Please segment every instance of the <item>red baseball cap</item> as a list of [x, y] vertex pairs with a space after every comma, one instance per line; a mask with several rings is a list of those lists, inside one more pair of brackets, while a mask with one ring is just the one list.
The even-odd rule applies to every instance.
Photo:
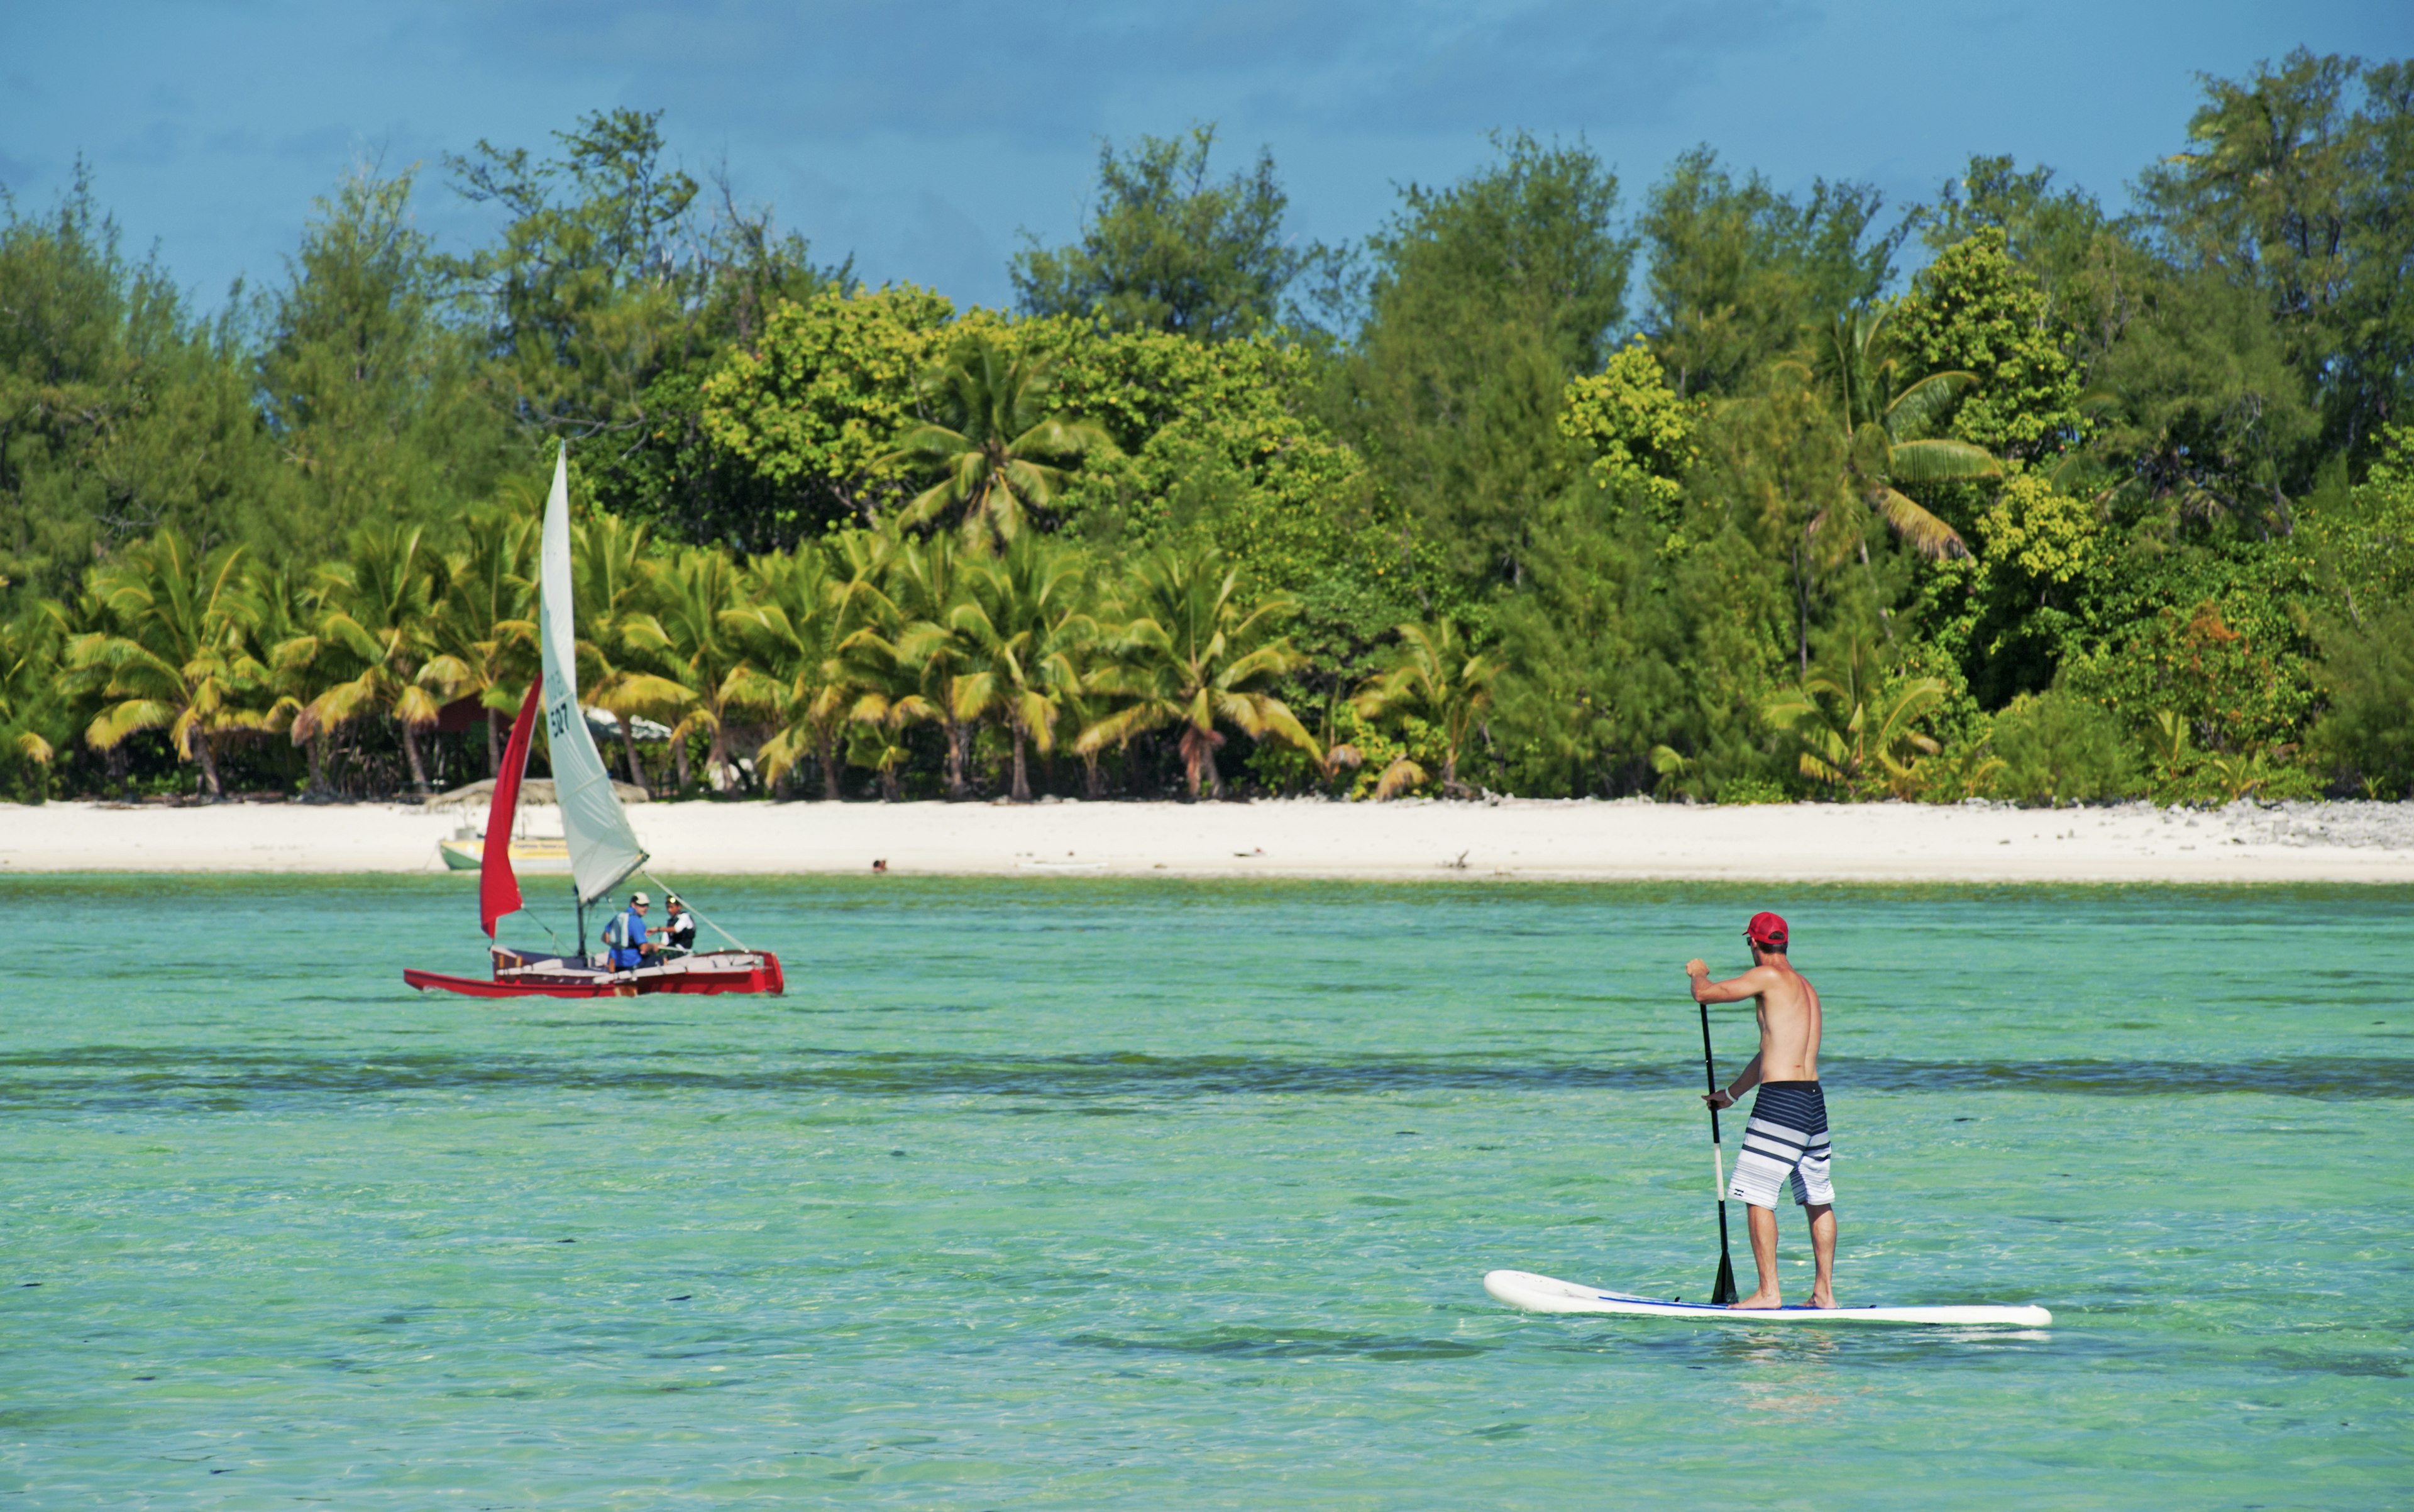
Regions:
[[1758, 945], [1783, 947], [1789, 942], [1788, 926], [1783, 919], [1775, 913], [1764, 911], [1754, 915], [1749, 922], [1746, 933], [1749, 940]]

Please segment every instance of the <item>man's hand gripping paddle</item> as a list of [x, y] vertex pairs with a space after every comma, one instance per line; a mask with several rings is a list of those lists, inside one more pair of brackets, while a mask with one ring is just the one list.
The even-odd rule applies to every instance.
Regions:
[[[1732, 1264], [1724, 1193], [1725, 1188], [1718, 1111], [1714, 1104], [1709, 1111], [1720, 1232], [1721, 1256], [1711, 1300], [1713, 1306], [1725, 1307], [1738, 1299]], [[1706, 1002], [1700, 1004], [1707, 1089], [1714, 1096], [1720, 1089], [1715, 1069]]]

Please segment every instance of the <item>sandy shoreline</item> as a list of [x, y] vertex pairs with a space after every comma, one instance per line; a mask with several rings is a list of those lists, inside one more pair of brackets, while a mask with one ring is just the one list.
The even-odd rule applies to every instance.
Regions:
[[[648, 803], [630, 810], [658, 876], [865, 873], [881, 858], [894, 874], [1565, 879], [1760, 879], [1791, 881], [2414, 882], [2414, 803], [2334, 803], [2160, 812], [2147, 805], [2057, 811], [1888, 804], [1702, 808], [1638, 801], [1505, 800], [1492, 802], [1339, 803], [1311, 801], [1209, 804], [1053, 801], [1021, 807], [982, 803]], [[459, 812], [396, 805], [234, 804], [182, 808], [65, 803], [0, 807], [0, 872], [425, 873], [443, 870], [436, 846], [464, 822]], [[558, 812], [535, 807], [525, 814], [529, 832], [559, 834]]]

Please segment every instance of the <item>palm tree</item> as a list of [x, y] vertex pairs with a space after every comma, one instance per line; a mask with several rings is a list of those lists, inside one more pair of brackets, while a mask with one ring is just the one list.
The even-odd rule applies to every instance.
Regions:
[[884, 598], [872, 621], [851, 634], [841, 648], [845, 723], [863, 731], [850, 747], [868, 741], [875, 757], [870, 764], [878, 775], [884, 798], [892, 802], [902, 798], [899, 772], [910, 754], [903, 732], [915, 724], [938, 719], [939, 709], [924, 693], [924, 666], [914, 657], [915, 640], [901, 632]]
[[1060, 695], [1059, 718], [1083, 768], [1084, 796], [1092, 800], [1103, 799], [1106, 790], [1102, 763], [1105, 747], [1101, 744], [1081, 745], [1078, 736], [1118, 711], [1122, 702], [1105, 688], [1115, 678], [1111, 669], [1119, 666], [1125, 632], [1136, 613], [1132, 606], [1131, 586], [1124, 576], [1093, 574], [1084, 581], [1089, 634], [1068, 639], [1060, 652], [1071, 667], [1071, 679]]
[[702, 729], [708, 738], [706, 779], [718, 790], [727, 786], [733, 770], [727, 756], [727, 715], [758, 702], [759, 685], [748, 676], [747, 650], [743, 640], [745, 585], [741, 572], [725, 551], [692, 546], [645, 564], [648, 606], [627, 616], [620, 624], [621, 643], [665, 668], [669, 678], [688, 693], [685, 714], [673, 729], [673, 749], [680, 786], [688, 786], [687, 739], [693, 731]]
[[968, 775], [970, 747], [979, 716], [967, 714], [961, 681], [973, 672], [968, 645], [952, 622], [953, 611], [963, 600], [967, 563], [949, 538], [936, 535], [925, 542], [901, 537], [882, 552], [882, 585], [862, 608], [865, 623], [844, 643], [854, 666], [887, 702], [891, 728], [921, 719], [939, 723], [946, 740], [945, 779], [948, 799], [959, 801], [971, 796]]
[[66, 607], [54, 600], [37, 600], [9, 621], [0, 623], [0, 750], [31, 768], [37, 791], [47, 791], [48, 771], [55, 756], [55, 745], [44, 731], [64, 735], [56, 726], [62, 711], [60, 663], [67, 634]]
[[413, 786], [422, 795], [431, 790], [418, 737], [470, 675], [469, 667], [439, 647], [435, 633], [436, 606], [444, 594], [449, 563], [427, 546], [422, 527], [371, 523], [353, 531], [346, 559], [320, 570], [319, 608], [308, 633], [275, 650], [280, 667], [331, 671], [336, 680], [305, 706], [291, 724], [291, 738], [297, 744], [372, 711], [395, 720]]
[[446, 592], [434, 616], [435, 641], [465, 672], [456, 696], [478, 697], [484, 710], [490, 776], [499, 775], [503, 721], [513, 714], [540, 672], [535, 579], [540, 524], [533, 515], [507, 508], [472, 508], [461, 523], [461, 546], [450, 560]]
[[889, 719], [862, 719], [850, 726], [850, 761], [869, 767], [876, 775], [884, 801], [894, 802], [902, 801], [901, 771], [913, 754], [902, 734], [915, 716], [908, 715], [900, 705]]
[[[89, 633], [108, 634], [114, 624], [97, 591], [97, 574], [89, 573], [71, 597], [41, 601], [56, 617], [57, 653], [51, 699], [58, 711], [60, 738], [53, 745], [74, 739], [76, 732], [89, 726], [106, 706], [110, 674], [108, 667], [77, 660], [77, 641]], [[100, 751], [107, 778], [122, 798], [130, 794], [127, 744], [121, 741]], [[266, 643], [255, 637], [251, 642], [256, 648]]]
[[[1888, 306], [1840, 313], [1831, 322], [1819, 363], [1841, 410], [1847, 445], [1846, 492], [1869, 504], [1890, 528], [1930, 559], [1968, 556], [1967, 545], [1953, 527], [1894, 487], [1895, 483], [1926, 484], [1966, 482], [2002, 475], [2001, 461], [1975, 444], [1931, 435], [1958, 399], [1978, 382], [1974, 374], [1958, 370], [1933, 372], [1909, 382], [1903, 358], [1887, 351]], [[1814, 532], [1825, 520], [1825, 511], [1810, 525]]]
[[58, 668], [67, 638], [67, 606], [52, 599], [38, 599], [7, 623], [0, 623], [0, 741], [10, 754], [39, 768], [49, 768], [59, 752], [42, 730], [58, 717]]
[[1690, 802], [1699, 801], [1705, 796], [1706, 786], [1702, 757], [1697, 756], [1690, 757], [1668, 744], [1656, 744], [1649, 753], [1649, 761], [1654, 771], [1661, 779], [1661, 791], [1673, 791]]
[[[1111, 633], [1102, 625], [1097, 636], [1068, 650], [1066, 655], [1075, 665], [1074, 683], [1062, 694], [1061, 715], [1066, 726], [1078, 735], [1114, 711], [1115, 703], [1097, 689], [1098, 654], [1110, 650], [1107, 639]], [[1103, 745], [1081, 745], [1076, 738], [1073, 749], [1083, 764], [1083, 795], [1093, 801], [1105, 797], [1105, 782], [1101, 764]]]
[[1349, 740], [1341, 739], [1337, 719], [1343, 700], [1336, 689], [1328, 696], [1319, 734], [1321, 755], [1316, 765], [1319, 776], [1327, 784], [1335, 785], [1334, 790], [1338, 797], [1345, 773], [1363, 768], [1365, 755]]
[[[268, 665], [269, 728], [290, 732], [308, 704], [326, 688], [329, 667], [317, 664], [308, 652], [312, 629], [320, 607], [316, 585], [286, 567], [254, 570], [246, 591], [253, 644], [263, 649]], [[301, 741], [308, 760], [305, 801], [321, 801], [331, 793], [325, 771], [328, 733], [321, 727]]]
[[963, 336], [920, 384], [924, 411], [939, 418], [907, 427], [878, 464], [939, 473], [941, 480], [908, 502], [901, 522], [918, 528], [961, 509], [960, 527], [967, 546], [979, 551], [1013, 539], [1036, 513], [1050, 507], [1068, 470], [1089, 456], [1112, 454], [1114, 445], [1100, 427], [1053, 412], [1056, 380], [1052, 359], [1009, 351], [987, 331]]
[[1839, 664], [1824, 665], [1795, 688], [1778, 690], [1763, 702], [1763, 716], [1773, 727], [1793, 731], [1803, 743], [1797, 765], [1802, 775], [1856, 793], [1882, 787], [1898, 797], [1910, 797], [1917, 784], [1913, 766], [1919, 754], [1935, 755], [1940, 743], [1915, 727], [1918, 721], [1943, 703], [1948, 691], [1942, 680], [1927, 677], [1892, 681], [1885, 676], [1871, 643], [1855, 636]]
[[92, 574], [91, 592], [111, 628], [76, 635], [67, 645], [69, 664], [102, 676], [102, 707], [86, 729], [85, 740], [95, 750], [109, 751], [138, 730], [165, 729], [181, 758], [198, 763], [203, 795], [214, 800], [223, 796], [216, 758], [216, 742], [227, 734], [265, 729], [269, 717], [260, 704], [269, 674], [247, 644], [251, 623], [242, 547], [223, 547], [199, 558], [185, 537], [171, 527]]
[[[901, 534], [891, 522], [875, 531], [852, 532], [841, 538], [832, 591], [840, 600], [836, 667], [829, 676], [848, 735], [849, 760], [872, 767], [878, 775], [884, 799], [893, 802], [901, 797], [900, 771], [909, 755], [902, 733], [916, 723], [941, 719], [943, 711], [927, 691], [934, 676], [931, 641], [889, 591], [904, 575], [904, 559], [921, 556], [923, 545]], [[956, 743], [948, 740], [950, 777], [956, 778]], [[929, 581], [929, 564], [923, 561], [915, 575]], [[927, 544], [946, 548], [944, 537]]]
[[826, 801], [842, 800], [838, 748], [844, 726], [849, 684], [838, 649], [852, 629], [848, 610], [854, 599], [822, 550], [808, 540], [788, 554], [758, 558], [753, 564], [753, 582], [736, 629], [751, 653], [743, 677], [747, 700], [770, 710], [775, 729], [755, 755], [764, 781], [777, 785], [809, 756], [820, 766]]
[[[1399, 639], [1388, 667], [1365, 684], [1354, 701], [1361, 716], [1378, 720], [1407, 713], [1425, 720], [1438, 731], [1442, 743], [1441, 786], [1445, 793], [1465, 794], [1468, 791], [1457, 781], [1457, 766], [1471, 728], [1492, 704], [1494, 684], [1503, 665], [1475, 651], [1452, 621], [1445, 620], [1430, 626], [1404, 622], [1394, 628]], [[1393, 767], [1408, 766], [1401, 778], [1423, 782], [1424, 774], [1404, 755]], [[1378, 786], [1382, 797], [1398, 790], [1389, 771]]]
[[1230, 724], [1255, 739], [1279, 738], [1318, 757], [1318, 743], [1270, 688], [1305, 660], [1276, 629], [1295, 610], [1290, 599], [1275, 594], [1244, 612], [1238, 598], [1238, 576], [1212, 546], [1157, 551], [1140, 561], [1131, 581], [1131, 617], [1113, 642], [1113, 660], [1092, 680], [1095, 689], [1122, 700], [1125, 706], [1088, 726], [1075, 742], [1078, 751], [1096, 751], [1168, 725], [1177, 726], [1189, 793], [1195, 801], [1203, 783], [1216, 799], [1225, 791], [1214, 754], [1226, 739], [1216, 726]]
[[2197, 766], [2197, 754], [2190, 749], [2190, 722], [2174, 711], [2163, 710], [2156, 712], [2154, 732], [2148, 737], [2151, 749], [2161, 770], [2161, 780], [2165, 792], [2177, 792]]
[[681, 719], [693, 695], [680, 683], [648, 667], [628, 649], [621, 631], [643, 606], [649, 546], [647, 526], [600, 513], [572, 530], [573, 572], [576, 582], [578, 656], [585, 701], [617, 716], [630, 783], [643, 787], [647, 783], [634, 741], [633, 722], [638, 716]]
[[956, 712], [967, 720], [1001, 714], [1012, 746], [1012, 802], [1030, 802], [1025, 744], [1036, 742], [1044, 756], [1053, 750], [1055, 724], [1067, 694], [1079, 688], [1082, 674], [1072, 658], [1073, 649], [1095, 634], [1095, 625], [1080, 608], [1083, 569], [1071, 549], [1028, 533], [1009, 544], [998, 557], [975, 562], [964, 582], [965, 598], [951, 612], [951, 623], [963, 641], [971, 672], [955, 682]]

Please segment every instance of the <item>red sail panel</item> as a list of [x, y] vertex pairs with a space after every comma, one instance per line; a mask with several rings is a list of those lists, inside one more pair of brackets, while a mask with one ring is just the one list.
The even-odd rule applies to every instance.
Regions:
[[517, 803], [537, 711], [543, 700], [543, 682], [533, 681], [514, 724], [501, 762], [486, 828], [482, 860], [480, 894], [482, 925], [490, 938], [495, 936], [498, 920], [523, 907], [523, 897], [509, 858]]

